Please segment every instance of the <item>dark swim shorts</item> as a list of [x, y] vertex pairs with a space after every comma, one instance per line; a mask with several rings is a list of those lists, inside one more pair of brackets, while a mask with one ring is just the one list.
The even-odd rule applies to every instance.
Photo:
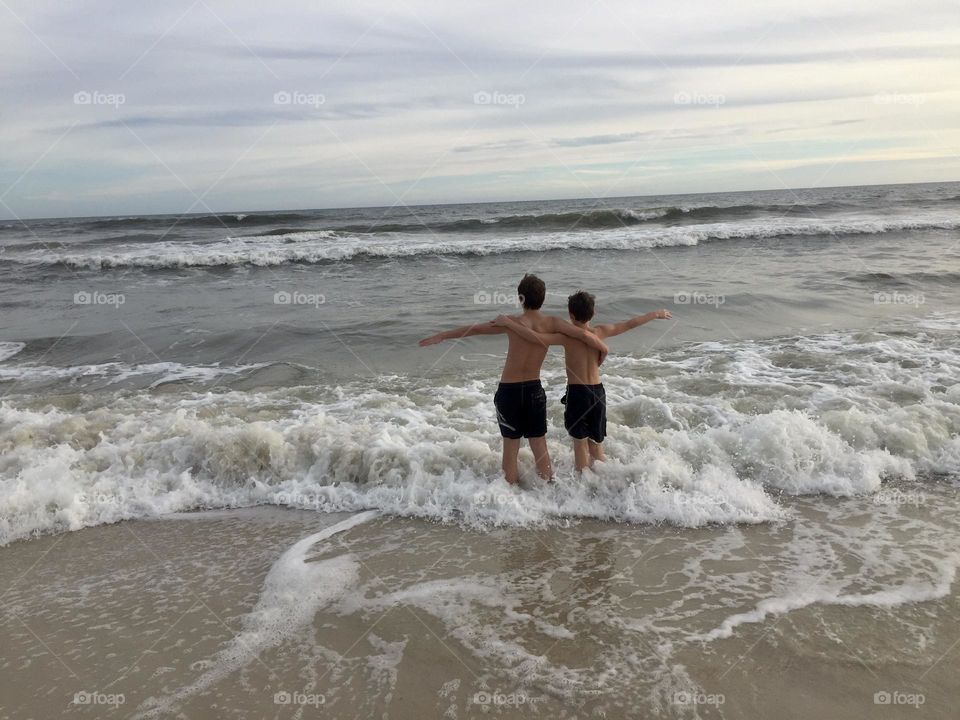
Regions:
[[494, 399], [500, 431], [503, 437], [513, 439], [543, 437], [547, 429], [546, 412], [546, 394], [539, 379], [521, 382], [499, 383]]
[[597, 443], [603, 442], [606, 434], [606, 403], [604, 386], [600, 384], [592, 385], [572, 384], [567, 387], [567, 394], [560, 400], [565, 406], [564, 421], [565, 427], [572, 438], [580, 440], [589, 438]]

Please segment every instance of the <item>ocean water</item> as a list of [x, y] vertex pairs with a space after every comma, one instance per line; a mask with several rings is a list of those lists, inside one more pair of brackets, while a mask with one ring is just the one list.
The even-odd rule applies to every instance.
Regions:
[[[0, 394], [0, 543], [114, 521], [195, 509], [272, 504], [323, 511], [366, 510], [479, 526], [563, 524], [578, 518], [685, 526], [789, 521], [783, 496], [869, 497], [901, 482], [955, 486], [960, 468], [960, 361], [956, 331], [960, 317], [960, 184], [930, 184], [768, 192], [397, 208], [14, 221], [0, 224]], [[608, 464], [574, 479], [558, 399], [563, 390], [562, 357], [552, 351], [543, 370], [551, 406], [549, 440], [561, 482], [541, 488], [524, 453], [527, 489], [518, 492], [499, 483], [499, 440], [491, 401], [505, 349], [504, 339], [484, 337], [419, 349], [416, 340], [442, 328], [480, 321], [515, 308], [515, 285], [524, 272], [538, 272], [548, 284], [546, 311], [565, 315], [565, 295], [581, 287], [596, 293], [601, 323], [667, 306], [675, 315], [614, 339], [604, 373], [609, 402]]]
[[[0, 576], [13, 578], [4, 603], [14, 617], [0, 651], [6, 708], [15, 714], [101, 716], [101, 706], [71, 702], [77, 692], [124, 693], [126, 716], [202, 715], [212, 704], [237, 717], [267, 717], [291, 697], [323, 698], [327, 713], [402, 717], [552, 714], [557, 717], [875, 717], [877, 705], [907, 698], [897, 716], [949, 717], [956, 704], [954, 651], [960, 507], [960, 183], [792, 191], [398, 208], [0, 222]], [[546, 311], [564, 316], [566, 294], [581, 288], [596, 293], [600, 323], [666, 307], [675, 315], [614, 339], [603, 372], [609, 406], [606, 463], [576, 478], [562, 420], [563, 356], [552, 350], [543, 370], [557, 483], [543, 486], [525, 449], [522, 489], [503, 483], [492, 398], [507, 345], [503, 337], [481, 337], [419, 349], [418, 338], [516, 309], [515, 285], [524, 272], [537, 272], [548, 284]]]

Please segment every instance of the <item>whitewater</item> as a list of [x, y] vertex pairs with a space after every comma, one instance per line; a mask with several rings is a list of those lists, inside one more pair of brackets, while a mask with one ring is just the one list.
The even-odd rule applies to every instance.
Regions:
[[464, 233], [450, 236], [438, 234], [430, 228], [409, 227], [413, 232], [387, 231], [363, 232], [323, 229], [229, 237], [203, 243], [164, 240], [148, 236], [145, 241], [113, 238], [78, 252], [67, 246], [40, 246], [30, 243], [26, 252], [14, 248], [0, 262], [90, 270], [136, 268], [161, 270], [193, 267], [274, 266], [292, 263], [315, 264], [367, 259], [411, 258], [418, 256], [479, 256], [511, 253], [571, 250], [636, 250], [692, 246], [715, 241], [824, 236], [859, 236], [909, 230], [956, 230], [960, 224], [954, 211], [931, 211], [888, 218], [843, 218], [794, 217], [750, 218], [737, 223], [700, 223], [671, 226], [638, 226], [624, 221], [601, 230], [583, 228], [585, 224], [573, 220], [566, 231], [546, 230], [540, 232], [508, 231], [494, 237]]
[[[368, 510], [474, 528], [559, 526], [583, 520], [696, 527], [789, 522], [792, 512], [785, 498], [870, 498], [899, 483], [953, 483], [960, 472], [956, 278], [960, 276], [957, 236], [960, 190], [948, 184], [521, 203], [40, 220], [0, 225], [0, 295], [5, 321], [0, 345], [0, 543], [175, 512], [268, 505], [327, 512]], [[530, 270], [547, 280], [546, 311], [564, 317], [566, 294], [582, 287], [597, 294], [600, 323], [667, 306], [676, 319], [616, 338], [603, 371], [609, 402], [608, 464], [575, 478], [562, 422], [563, 375], [560, 357], [552, 352], [544, 368], [549, 410], [548, 441], [560, 481], [546, 488], [533, 477], [529, 452], [523, 453], [524, 489], [507, 488], [499, 478], [499, 440], [492, 401], [504, 351], [503, 339], [483, 338], [425, 350], [416, 341], [442, 328], [486, 321], [516, 308], [515, 283]]]
[[[328, 512], [370, 510], [481, 527], [548, 524], [578, 518], [697, 527], [706, 524], [774, 522], [790, 517], [779, 501], [782, 494], [844, 497], [877, 493], [885, 481], [956, 476], [960, 470], [960, 387], [944, 385], [960, 371], [953, 334], [935, 330], [942, 318], [917, 331], [861, 334], [837, 333], [754, 342], [683, 346], [657, 357], [613, 357], [604, 368], [610, 414], [609, 462], [578, 479], [573, 476], [559, 413], [562, 379], [555, 370], [546, 376], [551, 426], [548, 439], [561, 481], [541, 487], [525, 455], [526, 488], [511, 488], [499, 480], [499, 450], [492, 404], [494, 378], [465, 376], [456, 385], [400, 375], [322, 388], [297, 386], [252, 392], [222, 389], [154, 395], [150, 392], [98, 394], [43, 403], [6, 399], [0, 404], [0, 543], [29, 536], [178, 511], [269, 504]], [[253, 371], [248, 368], [219, 368], [230, 375]], [[211, 380], [202, 373], [193, 372], [195, 383]], [[140, 368], [166, 375], [170, 368]]]

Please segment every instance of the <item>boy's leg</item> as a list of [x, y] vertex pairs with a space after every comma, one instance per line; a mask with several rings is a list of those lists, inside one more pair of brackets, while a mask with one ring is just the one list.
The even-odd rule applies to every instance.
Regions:
[[572, 438], [576, 471], [580, 472], [591, 464], [590, 459], [590, 452], [587, 439], [582, 439]]
[[521, 444], [521, 440], [503, 437], [503, 444], [502, 467], [506, 481], [511, 484], [519, 484], [519, 479], [518, 454]]
[[603, 462], [606, 460], [603, 445], [592, 440], [588, 440], [590, 459], [590, 465], [592, 466], [595, 461]]
[[553, 479], [553, 472], [545, 436], [539, 436], [541, 437], [529, 438], [530, 447], [534, 455], [537, 472], [540, 477], [548, 481]]

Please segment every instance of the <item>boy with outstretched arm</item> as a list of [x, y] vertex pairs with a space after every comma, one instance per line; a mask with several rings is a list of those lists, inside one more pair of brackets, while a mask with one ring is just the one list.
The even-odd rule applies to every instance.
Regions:
[[534, 275], [525, 275], [516, 289], [523, 305], [523, 312], [510, 318], [513, 325], [533, 334], [532, 338], [523, 336], [491, 321], [438, 333], [419, 342], [422, 347], [446, 340], [478, 335], [507, 334], [509, 343], [507, 356], [494, 399], [500, 431], [503, 438], [502, 468], [508, 483], [519, 484], [518, 454], [523, 438], [527, 439], [534, 456], [538, 475], [549, 482], [553, 474], [545, 437], [547, 428], [546, 415], [546, 396], [540, 381], [540, 371], [547, 352], [547, 346], [540, 342], [537, 334], [542, 333], [570, 338], [572, 343], [586, 343], [598, 362], [607, 353], [607, 347], [597, 335], [561, 319], [543, 314], [540, 310], [545, 298], [545, 283]]
[[[606, 434], [606, 406], [605, 391], [600, 379], [598, 353], [583, 342], [571, 340], [568, 335], [559, 333], [543, 333], [516, 322], [513, 318], [501, 315], [494, 322], [525, 338], [531, 343], [538, 342], [545, 348], [549, 345], [564, 345], [568, 390], [562, 401], [565, 405], [564, 424], [573, 441], [576, 470], [581, 470], [605, 459], [602, 444]], [[655, 319], [669, 319], [673, 316], [668, 310], [662, 309], [617, 323], [590, 326], [590, 320], [594, 317], [595, 297], [590, 293], [579, 291], [568, 297], [568, 311], [573, 325], [590, 333], [602, 340], [621, 334]]]

